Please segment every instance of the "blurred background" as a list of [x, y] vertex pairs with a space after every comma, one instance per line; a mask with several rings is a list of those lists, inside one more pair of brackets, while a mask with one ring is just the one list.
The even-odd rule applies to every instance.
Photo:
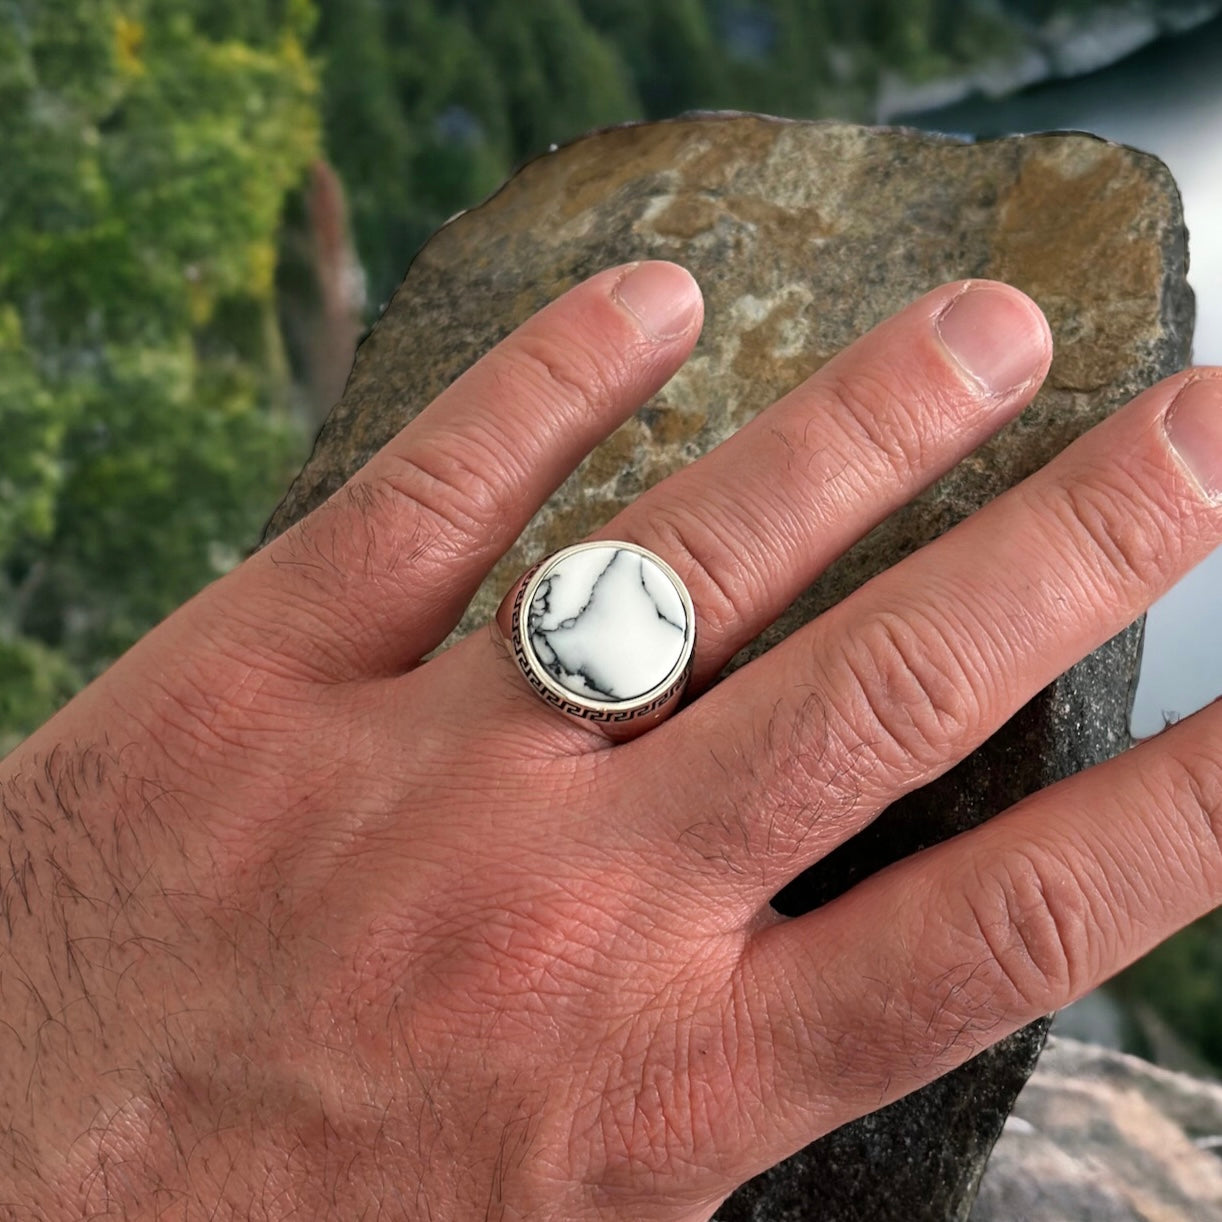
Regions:
[[[521, 161], [596, 126], [705, 108], [907, 124], [974, 138], [1050, 128], [1083, 128], [1153, 152], [1167, 161], [1184, 191], [1199, 312], [1195, 359], [1222, 364], [1222, 0], [155, 0], [0, 0], [0, 754], [8, 750], [141, 633], [249, 550], [343, 386], [356, 344], [395, 288], [418, 246], [451, 214], [480, 202]], [[1062, 1017], [1066, 1029], [1190, 1070], [1222, 1073], [1222, 918], [1215, 913]], [[1152, 610], [1132, 728], [1146, 736], [1222, 693], [1222, 553], [1217, 553]]]

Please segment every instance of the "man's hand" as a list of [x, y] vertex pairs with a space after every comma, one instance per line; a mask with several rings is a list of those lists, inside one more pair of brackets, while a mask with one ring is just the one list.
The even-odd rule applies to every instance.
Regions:
[[1039, 793], [983, 827], [887, 869], [811, 915], [783, 921], [767, 903], [782, 884], [867, 824], [885, 805], [951, 767], [1055, 675], [1122, 627], [1222, 539], [1222, 372], [1199, 369], [1153, 387], [1030, 479], [718, 685], [713, 678], [839, 553], [1028, 403], [1048, 367], [1050, 338], [1037, 308], [1014, 289], [978, 281], [939, 288], [860, 340], [713, 453], [656, 487], [600, 532], [657, 551], [690, 586], [700, 624], [693, 700], [662, 727], [618, 747], [557, 716], [531, 693], [491, 629], [421, 663], [448, 634], [486, 572], [579, 459], [675, 372], [699, 332], [699, 293], [678, 267], [649, 263], [596, 275], [536, 316], [454, 384], [319, 510], [173, 615], [0, 766], [0, 1214], [17, 1219], [531, 1219], [672, 1222], [705, 1219], [737, 1184], [821, 1134], [923, 1084], [1038, 1015], [1069, 1002], [1222, 898], [1222, 706], [1215, 705], [1118, 759]]

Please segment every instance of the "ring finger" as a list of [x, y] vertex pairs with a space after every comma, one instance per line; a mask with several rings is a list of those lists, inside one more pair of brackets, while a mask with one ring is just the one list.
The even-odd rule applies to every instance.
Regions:
[[[1029, 402], [1047, 371], [1052, 349], [1047, 324], [1034, 302], [1012, 287], [986, 280], [947, 284], [924, 296], [855, 342], [707, 456], [656, 485], [593, 536], [643, 545], [670, 563], [691, 592], [697, 625], [693, 686], [706, 685], [742, 645], [760, 633], [831, 561], [874, 525], [959, 461]], [[471, 691], [472, 682], [486, 689], [490, 672], [510, 680], [489, 707], [494, 725], [502, 725], [505, 700], [533, 723], [532, 735], [545, 751], [578, 741], [587, 749], [591, 732], [575, 727], [535, 700], [510, 664], [490, 666], [491, 637], [480, 633], [440, 660], [433, 677], [453, 691]]]

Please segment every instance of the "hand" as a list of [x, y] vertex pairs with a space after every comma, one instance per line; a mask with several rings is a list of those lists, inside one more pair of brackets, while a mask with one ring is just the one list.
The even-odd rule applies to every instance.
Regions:
[[0, 959], [0, 1197], [20, 1217], [704, 1220], [738, 1183], [826, 1131], [916, 1088], [1038, 1015], [1065, 1004], [1222, 899], [1222, 705], [1215, 705], [1120, 758], [1039, 793], [986, 825], [888, 869], [802, 919], [777, 918], [768, 897], [902, 794], [948, 769], [1057, 673], [1114, 633], [1222, 539], [1222, 374], [1202, 369], [1154, 386], [1027, 481], [715, 687], [722, 666], [855, 538], [971, 450], [1029, 400], [1048, 367], [1050, 340], [1040, 312], [1016, 290], [981, 282], [941, 287], [860, 340], [716, 451], [649, 492], [600, 533], [644, 544], [670, 561], [691, 588], [700, 626], [693, 701], [638, 741], [614, 746], [536, 700], [491, 629], [421, 663], [446, 636], [490, 567], [578, 459], [671, 376], [695, 343], [701, 308], [691, 277], [669, 264], [603, 272], [550, 305], [463, 376], [320, 509], [173, 615], [0, 766], [8, 937]]

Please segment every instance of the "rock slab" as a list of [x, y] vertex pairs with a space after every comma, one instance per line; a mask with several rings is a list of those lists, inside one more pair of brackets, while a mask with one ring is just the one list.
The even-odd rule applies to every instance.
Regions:
[[[1167, 169], [1152, 157], [1082, 134], [1043, 135], [972, 144], [905, 131], [731, 114], [700, 115], [597, 132], [528, 163], [490, 201], [450, 222], [429, 241], [360, 351], [344, 397], [321, 430], [314, 452], [267, 528], [270, 537], [319, 504], [461, 371], [544, 303], [597, 269], [632, 259], [669, 258], [689, 266], [705, 291], [707, 323], [696, 353], [676, 378], [586, 460], [531, 523], [472, 603], [459, 633], [486, 622], [510, 581], [539, 556], [580, 538], [652, 484], [706, 452], [862, 333], [931, 287], [958, 277], [991, 277], [1015, 283], [1043, 306], [1056, 339], [1056, 355], [1047, 384], [1033, 405], [935, 487], [862, 539], [737, 661], [756, 654], [1031, 472], [1131, 395], [1187, 362], [1193, 303], [1186, 281], [1186, 239], [1177, 191]], [[730, 1198], [717, 1215], [724, 1222], [967, 1219], [990, 1148], [1045, 1036], [1038, 1023], [933, 1085], [816, 1143]], [[1030, 792], [1124, 748], [1141, 634], [1135, 624], [1039, 695], [974, 755], [932, 785], [888, 809], [870, 829], [787, 887], [777, 905], [789, 913], [813, 908], [889, 862], [972, 826]]]
[[1162, 1069], [1134, 1057], [1061, 1037], [1052, 1037], [1036, 1070], [1020, 1094], [987, 1167], [970, 1222], [1116, 1222], [1222, 1222], [1222, 1084]]

